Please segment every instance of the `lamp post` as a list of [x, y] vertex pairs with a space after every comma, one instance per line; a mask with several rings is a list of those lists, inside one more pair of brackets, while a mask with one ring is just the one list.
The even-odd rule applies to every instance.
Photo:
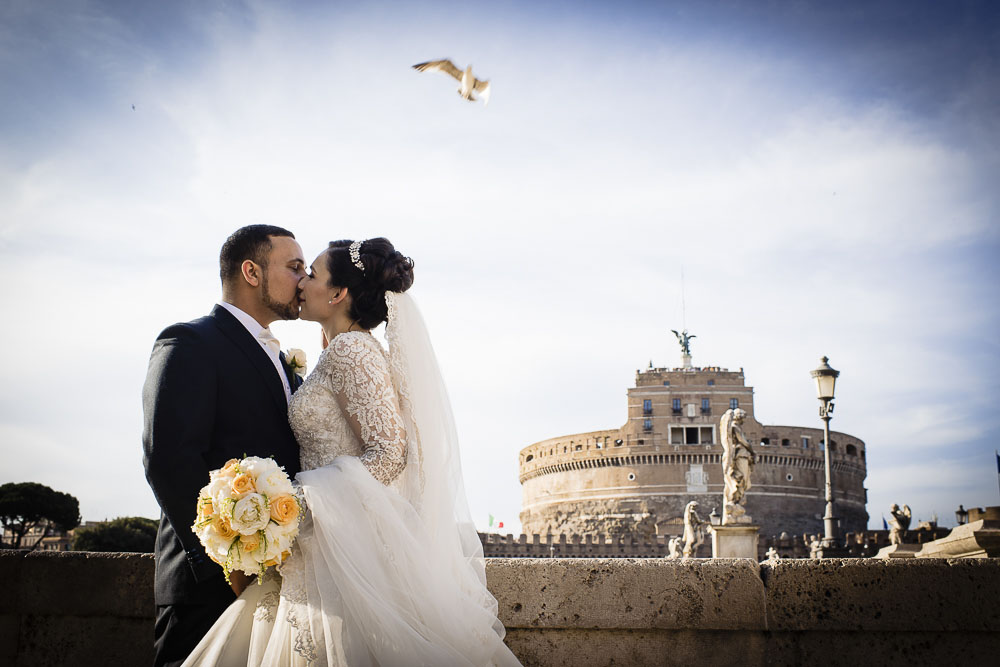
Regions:
[[833, 511], [833, 494], [832, 490], [830, 432], [829, 425], [834, 408], [833, 400], [836, 380], [840, 372], [828, 366], [828, 359], [825, 355], [821, 360], [821, 365], [811, 372], [816, 384], [817, 396], [821, 403], [819, 414], [824, 423], [825, 498], [826, 504], [824, 519], [824, 536], [821, 542], [821, 547], [828, 550], [836, 550], [836, 521]]
[[962, 504], [958, 508], [955, 513], [957, 525], [963, 525], [968, 522], [969, 514]]

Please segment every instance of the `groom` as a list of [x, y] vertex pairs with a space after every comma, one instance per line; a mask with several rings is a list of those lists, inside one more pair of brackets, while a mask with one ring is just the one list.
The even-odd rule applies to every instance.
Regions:
[[156, 665], [179, 665], [248, 583], [247, 577], [235, 571], [228, 586], [220, 566], [208, 559], [191, 527], [195, 519], [197, 494], [209, 480], [209, 471], [223, 466], [229, 459], [252, 455], [274, 458], [292, 478], [299, 470], [299, 450], [287, 419], [287, 402], [301, 381], [288, 366], [268, 326], [274, 321], [297, 319], [300, 304], [298, 283], [306, 273], [302, 250], [291, 232], [276, 226], [252, 225], [236, 230], [223, 245], [220, 255], [222, 299], [206, 317], [168, 327], [156, 338], [143, 391], [144, 426], [143, 443], [145, 474], [162, 511], [156, 543], [154, 593], [157, 609], [154, 644]]

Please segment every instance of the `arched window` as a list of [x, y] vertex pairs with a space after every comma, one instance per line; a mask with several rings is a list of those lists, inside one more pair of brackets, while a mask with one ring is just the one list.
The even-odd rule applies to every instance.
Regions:
[[856, 447], [852, 444], [848, 444], [846, 447], [846, 453], [851, 456], [857, 456], [858, 451]]

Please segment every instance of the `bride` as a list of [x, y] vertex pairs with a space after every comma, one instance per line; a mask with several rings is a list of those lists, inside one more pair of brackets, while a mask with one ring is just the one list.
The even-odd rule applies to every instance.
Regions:
[[[518, 665], [518, 661], [503, 643], [504, 628], [497, 618], [497, 602], [487, 590], [482, 548], [467, 507], [451, 408], [424, 325], [416, 306], [406, 292], [413, 282], [413, 263], [382, 237], [361, 242], [336, 241], [317, 257], [300, 286], [302, 297], [300, 318], [320, 323], [328, 343], [315, 367], [289, 403], [289, 419], [301, 448], [302, 472], [297, 476], [307, 508], [295, 546], [278, 574], [271, 568], [259, 586], [252, 583], [219, 619], [183, 665], [321, 665], [359, 667], [372, 665]], [[369, 330], [386, 321], [387, 352]]]

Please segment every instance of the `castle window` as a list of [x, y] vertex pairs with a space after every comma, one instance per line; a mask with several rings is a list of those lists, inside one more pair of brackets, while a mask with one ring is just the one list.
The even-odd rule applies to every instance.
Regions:
[[763, 437], [761, 440], [761, 444], [765, 446], [769, 446], [770, 444], [770, 438], [768, 437]]
[[789, 481], [793, 481], [793, 475], [791, 474], [787, 474], [786, 476], [786, 480]]
[[644, 419], [643, 426], [644, 431], [652, 431], [653, 427], [652, 420], [650, 419]]
[[714, 379], [711, 379], [707, 381], [708, 386], [714, 386], [715, 382]]
[[731, 398], [730, 401], [730, 409], [735, 409], [739, 408], [739, 403], [737, 398]]
[[663, 386], [670, 386], [670, 381], [663, 381]]
[[788, 439], [782, 439], [781, 444], [782, 446], [786, 447], [790, 446], [790, 440]]
[[810, 438], [807, 436], [802, 436], [801, 440], [803, 449], [806, 449], [810, 447]]
[[681, 399], [675, 397], [672, 401], [672, 409], [675, 414], [681, 414]]
[[652, 403], [651, 399], [643, 399], [643, 413], [647, 415], [652, 414]]
[[851, 456], [857, 456], [857, 449], [854, 445], [850, 444], [849, 443], [846, 447], [846, 453]]
[[701, 412], [704, 414], [710, 414], [711, 411], [710, 406], [710, 402], [708, 398], [702, 398], [701, 403]]
[[628, 476], [628, 480], [630, 481], [634, 481], [636, 477], [634, 473], [629, 473]]
[[525, 461], [525, 462], [529, 462], [533, 460], [534, 456], [531, 454], [530, 454], [526, 456]]
[[574, 451], [582, 451], [582, 445], [576, 445], [574, 449]]

